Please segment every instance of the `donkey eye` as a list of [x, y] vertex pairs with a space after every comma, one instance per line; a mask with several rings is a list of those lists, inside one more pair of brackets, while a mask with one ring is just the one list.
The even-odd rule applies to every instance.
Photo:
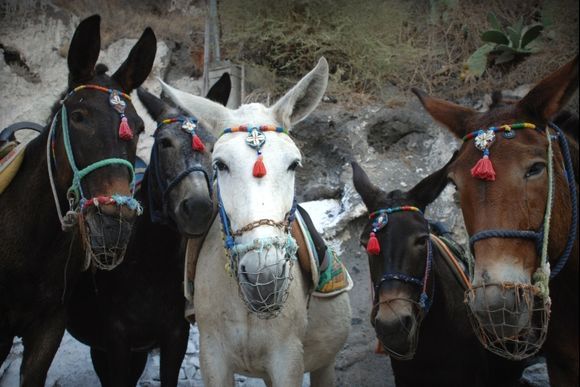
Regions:
[[427, 240], [429, 239], [429, 235], [427, 234], [423, 235], [421, 235], [416, 237], [414, 241], [414, 244], [421, 247], [426, 245]]
[[80, 123], [84, 121], [84, 113], [79, 110], [74, 110], [70, 115], [71, 120], [76, 123]]
[[546, 166], [544, 162], [536, 162], [529, 168], [525, 175], [526, 178], [541, 174], [545, 168]]
[[168, 138], [161, 138], [159, 141], [162, 148], [164, 148], [164, 149], [173, 147], [173, 145], [172, 141]]
[[295, 171], [299, 166], [300, 168], [301, 164], [300, 160], [294, 160], [296, 161], [292, 162], [288, 168], [288, 171]]
[[225, 163], [220, 160], [216, 160], [214, 163], [214, 168], [218, 169], [220, 171], [228, 171], [229, 169]]

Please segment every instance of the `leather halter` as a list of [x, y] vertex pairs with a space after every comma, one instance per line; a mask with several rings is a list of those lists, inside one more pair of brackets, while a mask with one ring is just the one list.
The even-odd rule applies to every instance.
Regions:
[[[377, 305], [381, 286], [386, 282], [395, 280], [413, 285], [417, 287], [421, 288], [421, 293], [418, 303], [424, 313], [427, 313], [433, 301], [434, 279], [432, 279], [432, 292], [431, 299], [427, 293], [427, 285], [430, 274], [432, 270], [433, 256], [433, 245], [430, 237], [426, 242], [427, 248], [426, 265], [424, 274], [422, 278], [417, 277], [403, 273], [397, 272], [384, 272], [374, 288], [375, 292], [374, 300], [374, 304]], [[423, 212], [417, 208], [412, 206], [395, 207], [380, 209], [375, 211], [369, 215], [369, 219], [376, 219], [373, 222], [373, 232], [377, 233], [387, 226], [388, 222], [388, 215], [394, 212], [406, 212], [413, 211], [423, 215]], [[377, 220], [383, 217], [382, 221], [377, 223]], [[429, 223], [425, 220], [428, 229]]]
[[[565, 172], [571, 199], [572, 211], [572, 216], [570, 228], [566, 245], [561, 255], [557, 260], [550, 272], [549, 278], [551, 279], [558, 275], [558, 274], [565, 265], [571, 253], [576, 238], [578, 221], [578, 208], [576, 186], [571, 156], [567, 139], [563, 131], [554, 123], [550, 122], [548, 126], [554, 129], [561, 148], [564, 164]], [[470, 247], [472, 253], [476, 242], [491, 238], [513, 238], [530, 239], [536, 242], [536, 247], [539, 252], [546, 248], [544, 245], [544, 233], [550, 226], [549, 219], [545, 219], [538, 231], [528, 230], [498, 229], [482, 230], [469, 237]], [[546, 211], [553, 206], [553, 200], [548, 200], [546, 207]], [[544, 129], [549, 131], [549, 128]], [[548, 188], [553, 190], [553, 187]]]
[[[150, 174], [154, 175], [158, 187], [161, 191], [161, 208], [156, 207], [151, 189], [151, 184], [148, 184], [148, 191], [150, 210], [150, 217], [152, 222], [157, 223], [174, 225], [174, 223], [168, 215], [167, 210], [168, 197], [171, 192], [181, 181], [194, 172], [202, 172], [206, 180], [209, 192], [209, 197], [213, 197], [213, 177], [199, 164], [190, 166], [181, 172], [168, 183], [161, 179], [160, 172], [159, 158], [157, 149], [158, 145], [156, 140], [151, 150], [150, 167]], [[181, 119], [197, 121], [194, 117], [179, 117], [175, 119], [164, 120], [157, 126], [156, 137], [160, 127], [176, 122], [183, 122]]]
[[[61, 102], [60, 119], [65, 150], [68, 162], [73, 174], [71, 185], [68, 189], [66, 195], [69, 206], [68, 212], [63, 216], [54, 181], [52, 168], [56, 168], [56, 160], [54, 152], [56, 140], [56, 126], [59, 114], [55, 114], [50, 127], [47, 142], [47, 165], [50, 182], [59, 220], [64, 231], [69, 231], [75, 226], [77, 216], [85, 208], [91, 205], [97, 206], [104, 203], [127, 207], [141, 215], [142, 209], [139, 203], [134, 199], [135, 175], [134, 167], [129, 161], [119, 158], [109, 158], [97, 161], [79, 170], [75, 161], [69, 131], [67, 111], [65, 101], [81, 89], [91, 89], [122, 96], [130, 101], [130, 97], [126, 94], [117, 90], [105, 88], [101, 86], [88, 84], [79, 86], [69, 92]], [[121, 165], [127, 167], [131, 175], [131, 196], [116, 195], [105, 197], [86, 198], [83, 191], [81, 182], [84, 177], [98, 169], [113, 165]]]

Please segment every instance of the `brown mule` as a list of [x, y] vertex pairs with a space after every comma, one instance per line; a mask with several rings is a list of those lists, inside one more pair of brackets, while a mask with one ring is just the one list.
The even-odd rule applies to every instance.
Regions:
[[[477, 131], [464, 141], [457, 158], [449, 167], [448, 177], [453, 181], [459, 191], [462, 210], [475, 258], [474, 291], [467, 300], [479, 327], [479, 333], [485, 336], [501, 325], [498, 340], [511, 340], [520, 344], [541, 345], [543, 332], [549, 319], [549, 328], [542, 348], [546, 353], [551, 386], [577, 386], [579, 374], [578, 361], [578, 234], [574, 235], [572, 201], [577, 199], [577, 171], [578, 147], [575, 141], [570, 141], [571, 165], [565, 168], [565, 133], [570, 133], [569, 129], [557, 130], [547, 125], [560, 111], [578, 87], [578, 56], [576, 58], [540, 82], [519, 102], [496, 107], [484, 113], [431, 97], [418, 90], [413, 90], [430, 114], [460, 138], [481, 128], [485, 133], [481, 137]], [[538, 270], [541, 263], [540, 249], [545, 246], [540, 237], [549, 231], [547, 250], [553, 278], [549, 279], [549, 293], [551, 300], [551, 312], [548, 298], [544, 298], [546, 307], [543, 311], [536, 309], [538, 296], [543, 294], [541, 285], [547, 283], [547, 273]], [[489, 128], [527, 122], [530, 129], [499, 130], [485, 142]], [[566, 248], [569, 239], [572, 249], [567, 262], [558, 263]], [[549, 175], [553, 175], [553, 205], [548, 204]], [[550, 138], [553, 150], [553, 172], [550, 173], [549, 146]], [[493, 349], [494, 343], [489, 341], [489, 337], [481, 337], [484, 344]], [[551, 207], [551, 219], [545, 219], [545, 213]], [[561, 267], [556, 277], [554, 269]]]

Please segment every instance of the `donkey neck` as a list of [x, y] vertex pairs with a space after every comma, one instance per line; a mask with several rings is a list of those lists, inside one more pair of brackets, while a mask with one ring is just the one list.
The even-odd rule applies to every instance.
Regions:
[[[61, 231], [61, 226], [58, 219], [49, 181], [47, 167], [47, 161], [45, 148], [48, 137], [48, 127], [28, 144], [25, 153], [22, 164], [15, 178], [3, 194], [3, 199], [0, 203], [0, 213], [7, 214], [14, 212], [20, 213], [20, 219], [32, 213], [35, 221], [19, 221], [12, 225], [12, 233], [21, 235], [21, 237], [29, 245], [31, 240], [35, 240], [35, 245], [44, 241], [48, 244], [52, 241], [66, 238], [66, 234]], [[63, 194], [59, 199], [62, 203], [66, 202]]]
[[471, 333], [471, 328], [464, 304], [464, 290], [439, 250], [435, 248], [433, 254], [433, 270], [435, 285], [433, 299], [433, 304], [424, 322], [425, 325], [434, 324], [440, 328], [443, 324], [448, 325], [451, 330], [462, 336]]
[[136, 254], [130, 254], [131, 251], [141, 251], [139, 258], [147, 261], [152, 260], [161, 262], [172, 256], [181, 249], [182, 236], [176, 229], [168, 225], [152, 221], [151, 214], [152, 209], [150, 203], [154, 203], [160, 209], [162, 204], [161, 192], [158, 186], [150, 191], [155, 179], [152, 178], [149, 168], [146, 169], [140, 190], [135, 195], [136, 199], [143, 204], [143, 215], [136, 217], [127, 258], [132, 259]]

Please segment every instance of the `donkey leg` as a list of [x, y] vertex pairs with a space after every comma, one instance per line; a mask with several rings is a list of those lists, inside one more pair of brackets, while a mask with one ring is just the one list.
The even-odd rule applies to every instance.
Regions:
[[38, 323], [31, 326], [23, 337], [24, 352], [21, 367], [21, 387], [30, 386], [43, 386], [45, 382], [47, 373], [53, 359], [62, 339], [65, 330], [64, 315], [62, 311], [58, 311], [50, 318], [44, 318]]
[[284, 350], [273, 353], [272, 360], [268, 368], [268, 373], [273, 383], [273, 387], [301, 386], [304, 374], [303, 350], [301, 345], [298, 347], [292, 346], [288, 343], [283, 343], [286, 347]]
[[131, 359], [132, 355], [129, 347], [125, 342], [121, 342], [113, 347], [109, 347], [107, 354], [109, 373], [111, 384], [111, 386], [120, 387], [124, 387], [130, 385], [131, 379]]
[[93, 367], [97, 375], [102, 386], [106, 387], [110, 385], [109, 379], [110, 379], [108, 363], [107, 354], [106, 352], [99, 350], [93, 347], [92, 346], [90, 351], [92, 363], [93, 363]]
[[189, 324], [186, 320], [182, 319], [178, 328], [172, 330], [165, 338], [161, 344], [160, 361], [160, 377], [162, 386], [176, 386], [178, 381], [179, 373], [187, 347], [187, 343], [189, 334]]
[[147, 361], [148, 357], [148, 352], [131, 352], [131, 371], [130, 380], [128, 385], [132, 386], [136, 386], [146, 366]]
[[232, 366], [225, 357], [218, 343], [214, 345], [209, 345], [206, 340], [200, 337], [200, 367], [205, 387], [221, 387], [234, 386], [234, 374]]
[[104, 387], [125, 387], [132, 384], [132, 352], [124, 334], [119, 330], [115, 331], [109, 331], [110, 335], [106, 339], [105, 351], [91, 348], [91, 355], [94, 367], [101, 382]]
[[579, 376], [578, 367], [578, 359], [577, 350], [571, 353], [553, 352], [547, 353], [546, 359], [549, 377], [551, 386], [572, 386], [577, 385]]
[[326, 365], [310, 373], [310, 383], [312, 387], [330, 387], [335, 385], [335, 362], [333, 358], [333, 361]]

